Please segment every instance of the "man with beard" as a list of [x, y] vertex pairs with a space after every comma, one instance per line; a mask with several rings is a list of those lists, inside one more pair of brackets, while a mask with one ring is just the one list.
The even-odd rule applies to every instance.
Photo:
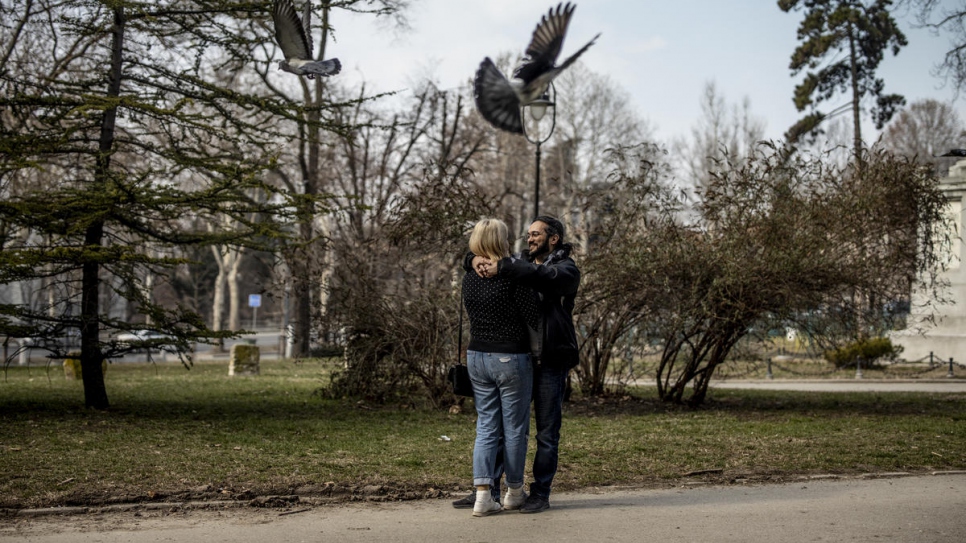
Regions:
[[[557, 470], [563, 399], [568, 371], [578, 364], [578, 350], [572, 314], [581, 274], [571, 256], [572, 245], [565, 242], [565, 228], [558, 219], [548, 216], [538, 216], [531, 224], [527, 233], [528, 251], [521, 255], [508, 257], [495, 262], [469, 253], [464, 263], [465, 268], [474, 270], [482, 277], [500, 276], [516, 281], [537, 291], [540, 298], [539, 306], [543, 326], [541, 355], [535, 366], [533, 396], [537, 446], [533, 466], [533, 480], [528, 497], [519, 510], [523, 513], [537, 513], [548, 509], [552, 482]], [[461, 507], [462, 500], [456, 500], [453, 507]]]

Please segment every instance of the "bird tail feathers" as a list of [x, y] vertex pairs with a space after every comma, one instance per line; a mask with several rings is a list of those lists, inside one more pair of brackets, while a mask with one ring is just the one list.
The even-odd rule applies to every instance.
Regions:
[[301, 68], [305, 74], [310, 74], [326, 76], [330, 76], [338, 74], [341, 70], [342, 66], [340, 61], [336, 58], [333, 58], [322, 61], [316, 61], [307, 63], [301, 66]]

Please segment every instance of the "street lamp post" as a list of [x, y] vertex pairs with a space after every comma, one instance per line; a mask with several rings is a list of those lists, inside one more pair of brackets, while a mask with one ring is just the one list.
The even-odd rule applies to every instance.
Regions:
[[533, 217], [539, 216], [540, 182], [541, 146], [552, 136], [555, 126], [556, 109], [555, 105], [556, 93], [555, 89], [551, 83], [551, 88], [553, 91], [553, 101], [548, 93], [546, 93], [538, 99], [527, 105], [535, 124], [539, 124], [546, 114], [548, 108], [551, 109], [551, 124], [549, 130], [545, 136], [532, 138], [529, 133], [525, 133], [527, 140], [536, 145], [535, 156], [535, 180], [534, 203], [534, 212]]

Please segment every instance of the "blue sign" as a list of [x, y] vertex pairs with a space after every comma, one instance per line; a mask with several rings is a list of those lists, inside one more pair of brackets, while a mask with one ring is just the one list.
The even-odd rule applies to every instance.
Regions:
[[261, 303], [261, 295], [257, 294], [249, 294], [249, 307], [255, 308], [260, 307]]

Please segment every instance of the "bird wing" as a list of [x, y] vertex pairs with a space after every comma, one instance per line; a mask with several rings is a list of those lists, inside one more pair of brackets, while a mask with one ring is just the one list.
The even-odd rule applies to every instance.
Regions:
[[292, 0], [275, 0], [272, 13], [275, 27], [275, 38], [286, 59], [297, 59], [308, 60], [312, 59], [310, 44], [302, 24], [295, 10]]
[[539, 75], [553, 68], [560, 53], [570, 20], [576, 6], [569, 3], [559, 3], [555, 9], [551, 8], [546, 15], [542, 16], [532, 35], [531, 41], [525, 52], [526, 56], [523, 63], [514, 72], [513, 76], [522, 79], [525, 83], [529, 83]]
[[510, 83], [494, 64], [488, 56], [481, 64], [474, 78], [474, 94], [477, 107], [482, 117], [496, 127], [509, 132], [523, 134], [523, 128], [519, 99]]
[[563, 62], [558, 66], [558, 70], [562, 71], [575, 61], [581, 55], [595, 43], [597, 38], [602, 34], [599, 33], [591, 39], [588, 43], [575, 53], [569, 57]]
[[311, 58], [314, 50], [311, 26], [311, 19], [312, 13], [311, 4], [311, 0], [306, 0], [306, 1], [303, 7], [303, 13], [302, 22], [304, 31], [304, 35], [307, 43], [307, 49], [310, 55], [305, 58]]

